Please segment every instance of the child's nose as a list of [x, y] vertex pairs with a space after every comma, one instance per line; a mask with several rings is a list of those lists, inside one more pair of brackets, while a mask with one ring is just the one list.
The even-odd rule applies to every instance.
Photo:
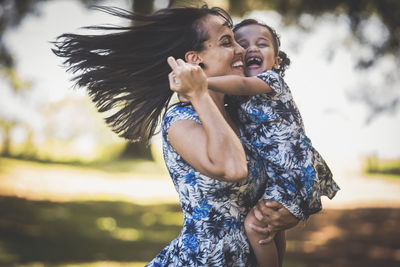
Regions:
[[248, 53], [250, 51], [259, 51], [259, 47], [256, 45], [249, 45], [249, 47], [247, 49]]

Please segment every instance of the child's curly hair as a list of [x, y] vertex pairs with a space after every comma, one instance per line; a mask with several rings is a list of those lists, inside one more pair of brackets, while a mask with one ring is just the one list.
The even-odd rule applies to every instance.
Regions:
[[275, 56], [279, 56], [280, 59], [279, 68], [275, 70], [283, 77], [286, 69], [289, 67], [291, 61], [290, 60], [286, 53], [281, 50], [280, 49], [280, 38], [279, 36], [273, 28], [265, 24], [261, 23], [254, 19], [246, 19], [233, 26], [233, 32], [235, 33], [239, 28], [250, 25], [259, 25], [264, 27], [268, 29], [270, 32], [273, 38], [273, 44], [274, 48]]

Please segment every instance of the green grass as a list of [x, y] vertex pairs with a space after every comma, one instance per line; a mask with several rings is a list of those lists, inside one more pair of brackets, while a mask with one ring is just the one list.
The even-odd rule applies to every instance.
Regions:
[[125, 202], [107, 202], [95, 201], [59, 203], [44, 201], [32, 201], [11, 197], [0, 197], [0, 211], [2, 215], [0, 219], [0, 266], [11, 266], [16, 264], [41, 263], [51, 266], [80, 263], [84, 266], [95, 266], [91, 262], [109, 261], [114, 262], [148, 262], [167, 244], [179, 234], [183, 221], [183, 217], [179, 206], [175, 204], [164, 204], [143, 206]]
[[[148, 262], [123, 262], [103, 261], [95, 261], [97, 262], [83, 263], [69, 263], [55, 264], [51, 264], [51, 266], [61, 267], [143, 267]], [[49, 264], [42, 263], [40, 262], [36, 262], [38, 263], [18, 264], [19, 267], [41, 267], [50, 266]]]
[[388, 178], [400, 179], [400, 159], [380, 159], [376, 157], [369, 157], [365, 159], [364, 168], [365, 173], [371, 175], [380, 174], [378, 175], [383, 175]]
[[[35, 201], [21, 198], [0, 196], [0, 266], [43, 267], [52, 266], [63, 267], [102, 267], [127, 266], [132, 267], [143, 266], [162, 250], [181, 230], [183, 218], [179, 205], [162, 203], [150, 205], [139, 205], [131, 202], [117, 201], [100, 197], [86, 201], [53, 202], [49, 201]], [[357, 210], [326, 210], [323, 214], [312, 216], [303, 227], [291, 230], [287, 233], [288, 247], [284, 267], [327, 266], [398, 266], [399, 260], [395, 256], [399, 247], [399, 234], [400, 209], [359, 209]], [[67, 170], [83, 172], [104, 171], [110, 179], [127, 176], [118, 174], [129, 173], [135, 176], [139, 173], [160, 174], [153, 165], [157, 162], [134, 161], [130, 160], [114, 162], [94, 163], [62, 163], [20, 160], [13, 158], [0, 158], [0, 178], [15, 179], [12, 172], [19, 169], [28, 169], [27, 175], [36, 175], [40, 178], [41, 171], [54, 168], [58, 173]]]
[[[178, 204], [164, 204], [144, 206], [125, 202], [88, 201], [59, 203], [46, 201], [34, 201], [13, 197], [0, 197], [0, 266], [49, 267], [110, 267], [125, 266], [134, 267], [143, 266], [162, 250], [162, 248], [178, 235], [181, 229], [182, 217]], [[330, 210], [318, 215], [312, 216], [305, 226], [287, 232], [288, 247], [284, 263], [284, 267], [325, 266], [329, 267], [344, 266], [386, 266], [398, 266], [399, 261], [394, 256], [399, 247], [399, 231], [400, 209], [359, 209], [357, 210]]]

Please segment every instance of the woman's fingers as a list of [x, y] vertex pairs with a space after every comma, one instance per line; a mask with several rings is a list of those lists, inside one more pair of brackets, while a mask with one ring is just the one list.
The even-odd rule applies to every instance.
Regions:
[[188, 64], [184, 60], [180, 59], [174, 60], [176, 59], [172, 57], [168, 57], [167, 61], [172, 70], [172, 71], [168, 76], [169, 81], [171, 90], [180, 94], [186, 98], [185, 102], [191, 99], [191, 97], [201, 94], [206, 92], [207, 86], [207, 78], [205, 74], [200, 67]]
[[259, 240], [259, 244], [262, 245], [269, 243], [272, 241], [273, 241], [274, 237], [275, 237], [276, 231], [271, 231], [273, 232], [269, 232], [269, 234], [265, 239]]
[[260, 240], [259, 239], [259, 244], [263, 245], [264, 244], [271, 242], [274, 238], [277, 231], [275, 230], [270, 229], [270, 227], [263, 227], [253, 224], [249, 224], [249, 226], [251, 229], [259, 234], [264, 236], [264, 239]]
[[270, 231], [269, 231], [268, 227], [263, 227], [253, 224], [249, 224], [250, 229], [251, 229], [256, 232], [263, 235], [269, 235]]
[[265, 206], [266, 206], [273, 209], [277, 210], [283, 207], [283, 205], [275, 201], [271, 200], [264, 200], [264, 202]]
[[260, 210], [258, 206], [257, 205], [253, 207], [254, 215], [258, 221], [263, 222], [264, 220], [264, 215]]
[[169, 73], [168, 77], [169, 81], [170, 89], [174, 91], [177, 89], [177, 84], [175, 76], [173, 72]]
[[186, 62], [181, 59], [177, 59], [176, 62], [178, 66], [182, 66], [182, 67], [186, 65]]
[[281, 204], [277, 202], [270, 200], [263, 200], [258, 202], [256, 206], [259, 211], [264, 217], [264, 221], [274, 230], [279, 230], [288, 229], [293, 227], [297, 224], [299, 220], [293, 215]]
[[284, 207], [283, 207], [278, 210], [279, 218], [281, 222], [281, 229], [288, 229], [293, 227], [297, 225], [300, 220], [297, 218]]
[[167, 62], [173, 71], [174, 70], [177, 68], [178, 64], [174, 57], [171, 56], [167, 58]]
[[269, 207], [268, 207], [264, 204], [264, 200], [259, 200], [255, 207], [257, 208], [262, 215], [262, 216], [269, 217], [273, 217], [276, 212], [275, 210]]

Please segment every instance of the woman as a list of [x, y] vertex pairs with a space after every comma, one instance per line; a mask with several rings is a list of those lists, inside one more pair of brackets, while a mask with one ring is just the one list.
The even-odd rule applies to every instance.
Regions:
[[[79, 86], [86, 86], [100, 112], [114, 112], [105, 121], [121, 136], [131, 140], [148, 139], [153, 135], [162, 111], [167, 108], [172, 95], [168, 85], [168, 75], [170, 69], [167, 63], [167, 56], [186, 60], [190, 65], [180, 60], [169, 59], [169, 63], [176, 76], [170, 75], [171, 87], [189, 100], [191, 105], [178, 105], [168, 111], [162, 120], [164, 157], [179, 196], [185, 219], [181, 234], [152, 261], [148, 266], [248, 266], [256, 264], [242, 226], [243, 221], [250, 208], [255, 205], [265, 185], [264, 172], [256, 155], [246, 154], [239, 140], [240, 130], [224, 108], [224, 94], [208, 91], [206, 77], [234, 74], [243, 75], [243, 49], [234, 41], [229, 14], [220, 9], [198, 8], [173, 8], [161, 10], [151, 15], [137, 15], [117, 9], [101, 8], [110, 13], [140, 23], [130, 27], [97, 27], [108, 30], [119, 30], [119, 32], [92, 36], [65, 34], [58, 39], [54, 52], [59, 56], [64, 57], [71, 70], [81, 72], [74, 78]], [[260, 203], [256, 207], [255, 216], [269, 227], [255, 230], [265, 231], [288, 227], [296, 224], [297, 220], [276, 203], [270, 202], [268, 207]]]

